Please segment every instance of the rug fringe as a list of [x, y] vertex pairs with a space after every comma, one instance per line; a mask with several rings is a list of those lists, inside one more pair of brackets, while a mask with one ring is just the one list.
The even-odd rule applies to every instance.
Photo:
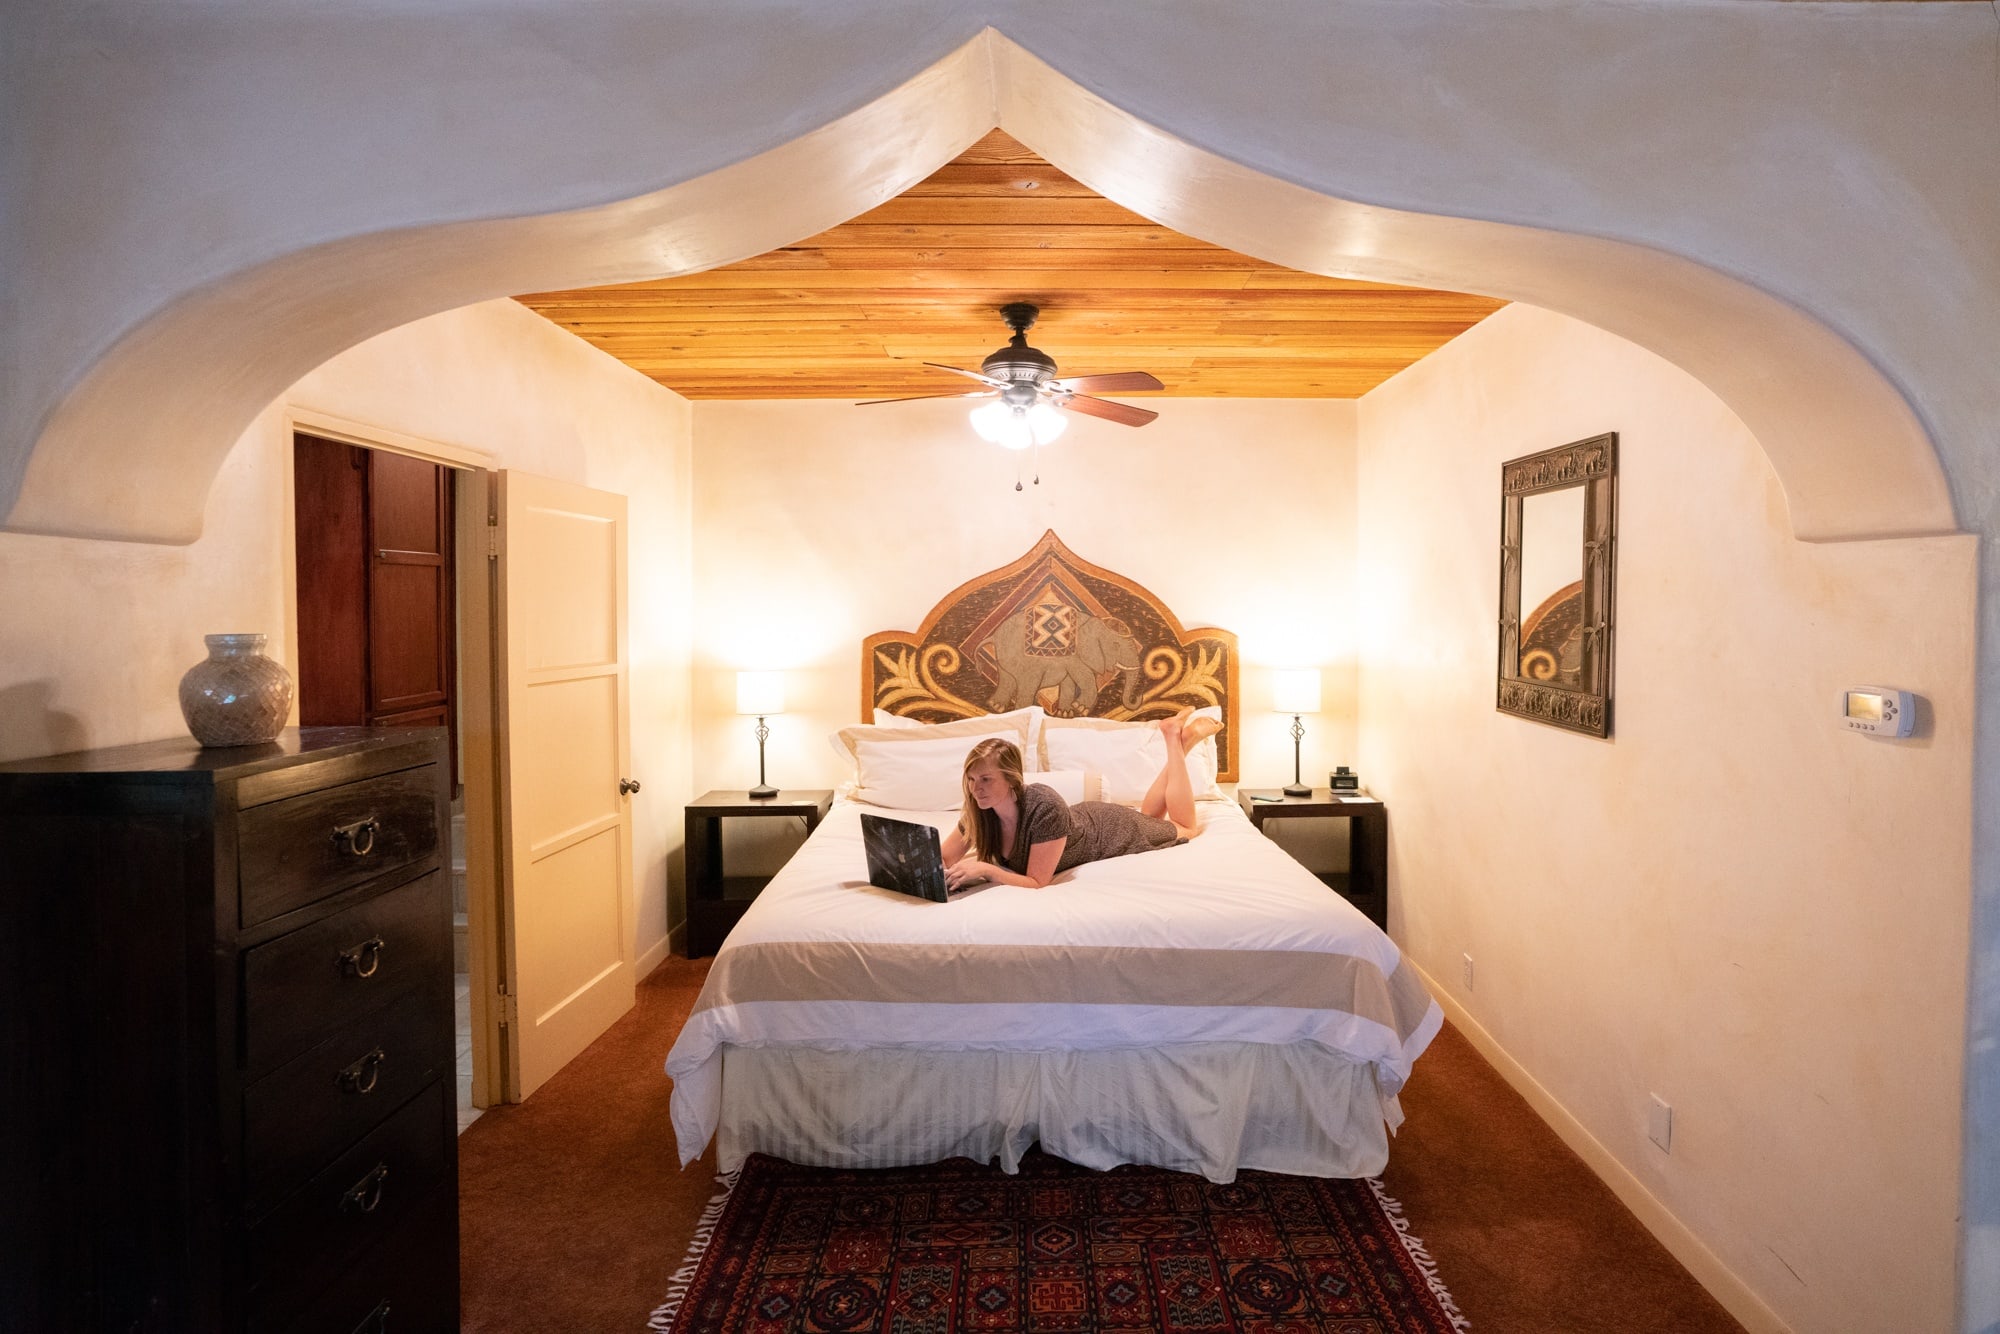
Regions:
[[1401, 1203], [1387, 1193], [1379, 1178], [1366, 1178], [1367, 1183], [1396, 1232], [1408, 1255], [1425, 1277], [1432, 1295], [1436, 1298], [1455, 1331], [1469, 1331], [1472, 1323], [1460, 1311], [1440, 1276], [1436, 1264], [1421, 1239], [1412, 1234]]
[[661, 1334], [671, 1334], [681, 1306], [712, 1240], [716, 1228], [741, 1172], [741, 1168], [716, 1178], [718, 1189], [704, 1208], [682, 1261], [670, 1277], [665, 1298], [650, 1314], [646, 1328]]

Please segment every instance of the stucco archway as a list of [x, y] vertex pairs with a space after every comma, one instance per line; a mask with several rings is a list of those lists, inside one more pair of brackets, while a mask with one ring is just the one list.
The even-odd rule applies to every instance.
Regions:
[[86, 367], [30, 439], [0, 443], [0, 490], [11, 531], [172, 543], [194, 540], [211, 480], [244, 424], [291, 382], [349, 345], [424, 315], [511, 292], [618, 282], [712, 267], [783, 245], [855, 215], [908, 187], [997, 123], [1103, 194], [1186, 233], [1305, 271], [1473, 291], [1536, 304], [1588, 321], [1659, 353], [1706, 383], [1755, 431], [1784, 485], [1795, 535], [1812, 541], [1951, 531], [1955, 525], [1945, 478], [1927, 434], [1892, 383], [1827, 326], [1753, 286], [1666, 251], [1574, 233], [1386, 208], [1318, 193], [1203, 150], [1102, 99], [990, 28], [940, 61], [842, 117], [761, 154], [655, 192], [597, 207], [531, 216], [378, 231], [307, 245], [172, 297]]

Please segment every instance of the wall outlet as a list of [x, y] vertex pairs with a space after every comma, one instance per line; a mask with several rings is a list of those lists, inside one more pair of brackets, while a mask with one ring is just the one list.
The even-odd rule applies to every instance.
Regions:
[[1462, 971], [1463, 985], [1466, 991], [1471, 992], [1474, 986], [1474, 964], [1473, 957], [1467, 952], [1463, 957]]
[[1656, 1094], [1651, 1096], [1648, 1118], [1648, 1136], [1663, 1152], [1671, 1153], [1671, 1147], [1673, 1112], [1671, 1106]]

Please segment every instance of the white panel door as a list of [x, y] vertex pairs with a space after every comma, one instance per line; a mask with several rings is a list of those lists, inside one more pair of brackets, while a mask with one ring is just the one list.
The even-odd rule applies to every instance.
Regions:
[[633, 1006], [635, 979], [630, 806], [623, 788], [629, 765], [625, 497], [517, 472], [498, 473], [499, 739], [510, 1100], [524, 1099]]

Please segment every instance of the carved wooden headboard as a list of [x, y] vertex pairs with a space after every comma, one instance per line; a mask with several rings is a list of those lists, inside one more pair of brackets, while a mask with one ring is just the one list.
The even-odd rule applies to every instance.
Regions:
[[935, 605], [916, 632], [887, 631], [868, 636], [863, 646], [861, 711], [865, 722], [875, 709], [932, 723], [1040, 704], [1054, 715], [1139, 720], [1169, 717], [1183, 707], [1221, 705], [1224, 727], [1217, 737], [1220, 782], [1236, 781], [1239, 654], [1234, 633], [1210, 628], [1187, 629], [1153, 594], [1131, 580], [1077, 558], [1050, 529], [1021, 559], [962, 584]]

